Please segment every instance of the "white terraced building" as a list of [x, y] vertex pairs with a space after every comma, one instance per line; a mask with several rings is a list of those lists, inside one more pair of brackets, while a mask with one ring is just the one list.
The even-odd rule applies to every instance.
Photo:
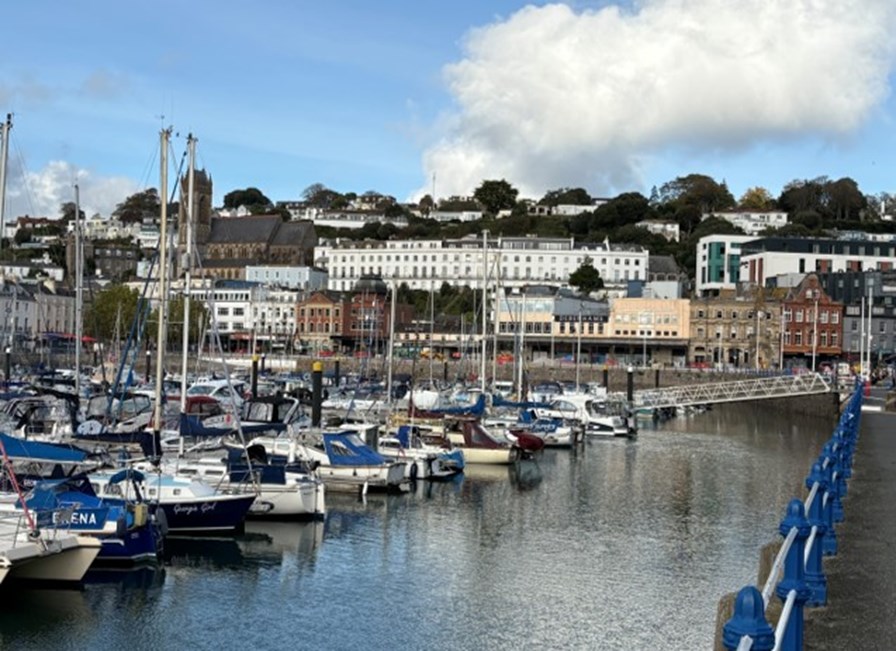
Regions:
[[536, 284], [567, 284], [569, 276], [588, 258], [609, 288], [624, 288], [628, 280], [647, 280], [649, 251], [638, 245], [614, 245], [607, 242], [577, 246], [572, 238], [504, 237], [494, 238], [470, 236], [457, 240], [407, 240], [361, 243], [355, 241], [315, 247], [315, 265], [329, 271], [328, 289], [338, 291], [349, 291], [363, 274], [372, 274], [407, 285], [412, 289], [428, 290], [439, 287], [445, 282], [455, 286], [481, 287], [487, 265], [489, 285], [494, 285], [496, 277], [505, 288]]

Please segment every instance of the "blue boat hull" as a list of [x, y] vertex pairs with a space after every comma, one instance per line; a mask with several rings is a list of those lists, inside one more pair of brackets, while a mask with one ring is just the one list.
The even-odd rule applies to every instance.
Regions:
[[157, 507], [163, 512], [169, 534], [207, 534], [233, 532], [240, 531], [243, 527], [245, 519], [250, 507], [255, 499], [255, 495], [247, 495], [225, 500], [211, 500], [199, 502], [183, 503], [162, 503]]
[[101, 538], [102, 546], [94, 564], [135, 564], [156, 561], [160, 554], [162, 537], [157, 527], [153, 522], [127, 530], [121, 537], [115, 536]]

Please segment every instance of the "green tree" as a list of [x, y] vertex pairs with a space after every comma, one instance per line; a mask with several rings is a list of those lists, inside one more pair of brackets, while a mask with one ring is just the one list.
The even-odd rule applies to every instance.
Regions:
[[851, 220], [860, 221], [863, 212], [867, 207], [867, 199], [860, 191], [857, 184], [853, 179], [847, 177], [827, 183], [826, 192], [829, 203], [829, 209], [834, 219], [840, 221]]
[[775, 206], [775, 201], [767, 189], [757, 186], [748, 188], [739, 200], [738, 205], [742, 210], [761, 212], [773, 210]]
[[672, 204], [675, 209], [687, 206], [695, 207], [703, 214], [735, 207], [734, 199], [724, 182], [720, 184], [708, 176], [700, 174], [691, 174], [676, 179], [665, 184], [659, 190], [660, 199], [663, 203]]
[[231, 191], [224, 196], [223, 202], [224, 208], [235, 209], [244, 206], [253, 214], [261, 212], [265, 212], [273, 206], [272, 202], [258, 189], [254, 187], [250, 187], [245, 189]]
[[581, 293], [587, 295], [596, 290], [603, 288], [604, 284], [599, 272], [594, 267], [591, 258], [586, 258], [576, 270], [570, 274], [568, 282]]
[[117, 205], [111, 215], [124, 223], [139, 223], [147, 219], [157, 219], [161, 213], [160, 209], [161, 205], [158, 192], [155, 188], [150, 188], [144, 191], [133, 194]]
[[486, 180], [475, 190], [473, 195], [474, 199], [480, 203], [489, 214], [496, 215], [500, 210], [513, 208], [517, 200], [518, 190], [512, 186], [505, 180]]
[[136, 315], [139, 296], [137, 291], [121, 284], [107, 286], [95, 295], [92, 302], [85, 308], [84, 330], [86, 334], [103, 341], [110, 342], [115, 335], [116, 323], [120, 325], [120, 336], [124, 339]]
[[335, 204], [341, 199], [341, 207], [347, 207], [350, 200], [339, 193], [326, 187], [320, 183], [314, 183], [306, 188], [302, 194], [303, 198], [309, 206], [325, 210], [336, 208]]
[[[75, 202], [65, 202], [60, 205], [61, 224], [67, 223], [73, 221], [75, 218]], [[83, 210], [79, 210], [81, 220], [85, 220], [85, 214]]]
[[538, 203], [542, 205], [552, 206], [563, 205], [591, 205], [593, 201], [587, 191], [582, 188], [560, 188], [560, 189], [548, 191], [545, 195]]
[[422, 215], [427, 216], [431, 213], [435, 206], [433, 198], [429, 194], [425, 194], [419, 201], [418, 204], [418, 208]]

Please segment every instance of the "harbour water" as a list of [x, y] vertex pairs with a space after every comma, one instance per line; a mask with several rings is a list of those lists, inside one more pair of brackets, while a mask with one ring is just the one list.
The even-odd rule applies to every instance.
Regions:
[[643, 428], [637, 440], [591, 440], [578, 450], [552, 450], [515, 468], [473, 467], [451, 484], [420, 484], [410, 495], [368, 496], [365, 503], [350, 496], [328, 495], [329, 516], [319, 523], [248, 523], [245, 534], [235, 538], [172, 541], [159, 570], [93, 576], [82, 590], [3, 590], [0, 614], [0, 646], [4, 649], [291, 649], [711, 649], [717, 600], [724, 594], [755, 580], [760, 546], [773, 539], [786, 502], [802, 492], [801, 483], [835, 423], [831, 419], [798, 417], [749, 406], [731, 406]]

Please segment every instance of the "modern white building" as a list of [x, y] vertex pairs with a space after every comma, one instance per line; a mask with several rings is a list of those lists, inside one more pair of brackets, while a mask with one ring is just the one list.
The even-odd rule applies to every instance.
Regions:
[[751, 241], [754, 237], [742, 235], [710, 235], [702, 238], [698, 241], [696, 254], [696, 267], [695, 290], [697, 296], [704, 296], [716, 294], [723, 289], [735, 289], [741, 277], [741, 247], [743, 243]]
[[701, 219], [705, 220], [710, 217], [717, 217], [723, 219], [740, 228], [747, 234], [754, 237], [769, 228], [779, 228], [788, 224], [788, 214], [784, 212], [773, 211], [765, 212], [737, 211], [721, 211], [704, 214]]
[[327, 288], [327, 271], [306, 266], [285, 266], [265, 265], [263, 266], [247, 266], [245, 272], [247, 281], [261, 283], [289, 289], [296, 289], [304, 291], [312, 291]]
[[608, 242], [578, 246], [572, 238], [504, 237], [491, 238], [473, 235], [457, 240], [401, 240], [381, 242], [338, 242], [331, 246], [318, 246], [315, 250], [315, 266], [327, 269], [329, 274], [328, 289], [347, 292], [362, 275], [372, 274], [407, 285], [412, 289], [437, 289], [444, 283], [456, 286], [482, 287], [484, 277], [488, 277], [489, 286], [501, 285], [506, 288], [535, 284], [567, 284], [570, 275], [589, 259], [608, 287], [624, 288], [628, 280], [647, 280], [649, 251], [638, 245], [613, 245]]
[[841, 240], [813, 238], [770, 237], [751, 240], [740, 248], [740, 280], [764, 286], [767, 279], [789, 273], [805, 274], [815, 272], [821, 273], [845, 271], [888, 271], [893, 269], [896, 262], [896, 242], [876, 242], [860, 240]]

